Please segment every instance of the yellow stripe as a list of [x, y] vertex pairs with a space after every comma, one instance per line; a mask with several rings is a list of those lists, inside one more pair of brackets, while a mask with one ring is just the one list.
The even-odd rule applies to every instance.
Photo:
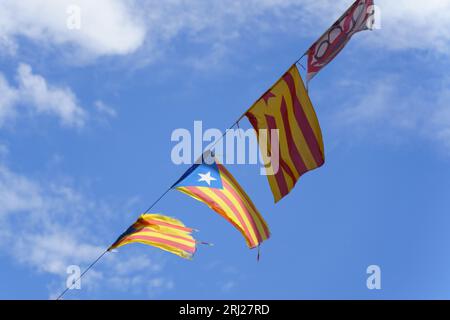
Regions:
[[[246, 205], [246, 206], [250, 211], [255, 220], [260, 222], [261, 226], [265, 226], [269, 233], [269, 229], [264, 219], [257, 209], [253, 202], [234, 177], [224, 166], [221, 166], [221, 170], [223, 171], [223, 175], [226, 180], [232, 185], [234, 186], [234, 188], [244, 201]], [[261, 233], [265, 235], [265, 232]], [[269, 236], [268, 233], [267, 236]]]
[[[254, 243], [258, 244], [259, 242], [256, 231], [247, 217], [245, 213], [245, 208], [243, 208], [228, 190], [223, 190], [224, 195], [226, 196], [235, 207], [238, 211], [238, 213], [235, 213], [240, 215], [250, 233], [249, 237], [251, 237]], [[245, 230], [245, 228], [242, 229]]]
[[[260, 138], [260, 134], [259, 130], [268, 130], [268, 126], [265, 116], [264, 110], [266, 109], [266, 105], [264, 100], [258, 100], [252, 108], [248, 109], [257, 120], [257, 127], [254, 128], [259, 140]], [[274, 176], [268, 173], [267, 176], [272, 192], [274, 195], [275, 199], [281, 199], [281, 192], [278, 186], [278, 184]], [[259, 145], [264, 162], [265, 163], [271, 162], [266, 153], [271, 151], [271, 139], [267, 134], [266, 148], [266, 152], [263, 152], [261, 144]], [[279, 170], [284, 171], [280, 166]], [[268, 168], [266, 168], [266, 172], [268, 172]], [[280, 151], [280, 158], [281, 156], [281, 149]], [[267, 131], [268, 134], [271, 132]]]
[[[178, 228], [173, 228], [168, 226], [164, 226], [157, 224], [157, 221], [154, 221], [151, 225], [142, 223], [142, 220], [138, 220], [133, 226], [137, 229], [144, 228], [148, 228], [153, 229], [157, 232], [162, 233], [171, 234], [179, 236], [184, 236], [189, 235], [192, 233], [187, 231], [176, 229]], [[147, 222], [150, 220], [144, 220]]]
[[[211, 192], [208, 193], [206, 192], [208, 188], [202, 189], [204, 188], [198, 188], [206, 194], [216, 202], [220, 208], [219, 208], [215, 208], [209, 205], [206, 201], [199, 197], [191, 193], [187, 188], [183, 187], [176, 188], [181, 192], [201, 202], [206, 204], [214, 211], [222, 215], [227, 219], [232, 221], [234, 225], [238, 230], [244, 237], [248, 246], [251, 247], [250, 239], [243, 228], [241, 224], [237, 219], [233, 212], [223, 203], [221, 199], [217, 199], [216, 195], [211, 195]], [[220, 212], [217, 210], [219, 209], [222, 211]], [[224, 210], [227, 209], [229, 210]]]
[[183, 193], [195, 199], [196, 200], [204, 203], [204, 200], [191, 193], [187, 188], [183, 187], [177, 187], [177, 191], [178, 190]]
[[186, 228], [186, 227], [181, 221], [174, 218], [157, 214], [145, 214], [141, 216], [144, 220], [154, 220], [168, 223], [182, 227]]
[[137, 233], [130, 235], [131, 236], [145, 236], [156, 237], [185, 245], [191, 247], [194, 243], [195, 245], [195, 240], [191, 237], [187, 237], [183, 239], [175, 238], [165, 234], [156, 232], [152, 232], [145, 230], [146, 231], [141, 231]]
[[[180, 250], [184, 251], [183, 249], [179, 248], [176, 247], [169, 244], [165, 244], [161, 242], [160, 242], [156, 239], [155, 241], [151, 240], [141, 239], [125, 239], [125, 241], [123, 242], [130, 243], [149, 243], [156, 244], [167, 247], [168, 248], [172, 248], [176, 250]], [[176, 242], [178, 243], [186, 246], [192, 249], [195, 249], [196, 245], [195, 243], [185, 244], [186, 243]], [[144, 235], [134, 235], [138, 237], [141, 236], [146, 236]], [[170, 239], [169, 238], [170, 241], [175, 242]], [[123, 244], [119, 245], [121, 246], [125, 245]], [[151, 237], [157, 237], [155, 236], [157, 235], [153, 236]]]
[[[292, 163], [288, 163], [286, 160], [287, 159], [291, 160], [290, 155], [286, 158], [286, 152], [287, 148], [286, 143], [286, 138], [283, 139], [283, 135], [286, 135], [282, 127], [280, 127], [280, 122], [276, 118], [278, 130], [280, 128], [279, 135], [280, 133], [279, 140], [279, 158], [285, 160], [287, 165], [290, 169], [294, 176], [294, 180], [282, 167], [280, 162], [278, 170], [282, 175], [289, 191], [292, 189], [299, 176], [298, 172]], [[254, 129], [264, 129], [268, 130], [268, 125], [265, 116], [266, 114], [271, 115], [269, 112], [265, 113], [264, 111], [268, 109], [265, 104], [257, 109], [252, 109], [253, 114], [258, 122], [258, 128]], [[267, 174], [267, 178], [276, 202], [282, 199], [281, 190], [275, 175]], [[271, 139], [267, 135], [267, 150], [270, 151], [271, 149]], [[270, 160], [273, 165], [272, 159], [268, 159], [265, 154], [265, 152], [262, 152], [264, 158], [264, 162]], [[273, 105], [273, 102], [270, 102], [269, 105]], [[272, 100], [277, 98], [273, 97]], [[275, 108], [279, 108], [279, 106]]]
[[[316, 169], [317, 165], [313, 155], [310, 150], [303, 133], [295, 117], [293, 101], [293, 97], [291, 95], [287, 85], [284, 81], [280, 83], [282, 83], [285, 87], [288, 93], [285, 97], [287, 108], [288, 119], [291, 129], [293, 139], [299, 153], [308, 170]], [[301, 94], [297, 92], [297, 95]]]
[[188, 252], [181, 249], [172, 247], [170, 246], [148, 241], [129, 240], [124, 242], [118, 246], [114, 248], [113, 249], [121, 247], [129, 244], [138, 243], [155, 247], [171, 253], [186, 259], [190, 259], [192, 258], [192, 254]]
[[[288, 102], [292, 100], [289, 89], [284, 81], [280, 81], [271, 91], [277, 96], [269, 100], [269, 108], [263, 109], [260, 111], [266, 112], [266, 109], [276, 120], [277, 128], [279, 129], [280, 154], [281, 157], [286, 163], [296, 178], [295, 181], [288, 175], [286, 173], [286, 180], [289, 190], [293, 188], [297, 179], [300, 175], [292, 160], [290, 155], [289, 150], [287, 135], [282, 116], [281, 111], [281, 105], [283, 96], [288, 106]], [[288, 112], [290, 110], [287, 108]]]
[[[287, 154], [288, 150], [286, 141], [285, 132], [284, 128], [280, 122], [280, 117], [277, 117], [277, 115], [266, 113], [274, 117], [276, 122], [276, 128], [279, 129], [279, 158], [285, 160], [286, 164], [293, 174], [294, 178], [299, 176], [297, 171], [293, 164], [286, 160], [291, 158]], [[297, 179], [293, 179], [281, 165], [279, 162], [279, 166], [278, 170], [282, 173], [287, 186], [289, 190], [292, 189]], [[266, 120], [265, 116], [260, 118], [259, 123], [264, 125], [259, 127], [268, 130], [269, 127]], [[270, 151], [272, 147], [271, 146], [271, 138], [267, 137], [267, 150]], [[273, 159], [270, 159], [273, 165]], [[275, 179], [275, 183], [278, 184]], [[268, 175], [269, 178], [271, 175]], [[281, 193], [281, 191], [278, 192]]]
[[268, 179], [271, 190], [274, 196], [275, 202], [277, 202], [282, 199], [281, 191], [279, 187], [278, 183], [274, 175], [267, 175], [267, 179]]
[[[155, 232], [149, 231], [145, 230], [147, 231], [142, 231], [134, 233], [126, 237], [125, 236], [125, 241], [137, 241], [129, 238], [134, 237], [152, 237], [164, 240], [166, 240], [192, 248], [195, 248], [196, 243], [194, 239], [192, 238], [180, 239], [176, 239], [167, 235]], [[153, 241], [150, 242], [157, 242], [157, 240]]]
[[[191, 256], [191, 253], [190, 253], [179, 248], [172, 247], [172, 246], [155, 242], [152, 241], [132, 239], [125, 239], [124, 241], [119, 244], [115, 246], [111, 247], [111, 249], [116, 249], [122, 247], [126, 245], [135, 243], [139, 243], [152, 246], [157, 247], [170, 252], [184, 257], [184, 255]], [[194, 250], [195, 250], [195, 246], [189, 246]], [[184, 253], [183, 255], [177, 254], [179, 253]]]
[[[181, 221], [160, 215], [147, 214], [140, 217], [133, 227], [138, 228], [135, 232], [126, 236], [119, 240], [109, 248], [109, 250], [121, 247], [133, 243], [139, 243], [156, 247], [184, 258], [189, 259], [193, 256], [190, 252], [186, 251], [181, 248], [177, 248], [178, 245], [188, 248], [195, 253], [196, 247], [196, 242], [189, 232], [169, 232], [172, 228], [166, 228], [162, 231], [157, 224], [148, 226], [143, 224], [146, 219], [156, 220], [172, 223], [184, 227]], [[155, 240], [150, 240], [142, 239], [142, 237], [151, 237]], [[169, 241], [174, 245], [161, 243], [165, 241]], [[138, 239], [130, 239], [133, 237]]]
[[254, 241], [255, 237], [254, 233], [251, 235], [247, 235], [243, 226], [237, 217], [237, 213], [233, 213], [235, 212], [221, 199], [217, 196], [208, 188], [201, 188], [202, 193], [203, 192], [216, 202], [222, 209], [227, 216], [238, 226], [241, 232], [247, 240], [252, 239], [254, 244], [255, 243], [259, 242], [258, 241]]
[[147, 225], [144, 227], [153, 229], [156, 231], [162, 233], [170, 234], [178, 236], [183, 236], [190, 235], [191, 233], [191, 232], [180, 230], [179, 229], [166, 226], [156, 225]]
[[[252, 201], [246, 196], [241, 193], [240, 187], [236, 186], [234, 182], [229, 179], [227, 175], [221, 175], [222, 179], [232, 186], [235, 191], [240, 197], [244, 203], [245, 207], [244, 209], [242, 206], [229, 191], [226, 191], [229, 196], [230, 200], [232, 201], [235, 206], [241, 208], [242, 211], [247, 211], [255, 223], [260, 235], [261, 235], [262, 239], [266, 238], [265, 230], [264, 230], [262, 217], [259, 213], [255, 212], [248, 202], [248, 201]], [[244, 213], [243, 215], [244, 219], [247, 223], [249, 230], [253, 230], [253, 227]], [[256, 233], [253, 231], [256, 241], [254, 242], [259, 243], [257, 239]], [[226, 172], [231, 175], [228, 171]]]
[[[255, 110], [261, 114], [257, 116], [259, 124], [263, 124], [259, 128], [268, 130], [269, 127], [266, 120], [265, 115], [268, 115], [274, 117], [276, 124], [276, 128], [279, 129], [279, 153], [280, 158], [284, 159], [286, 163], [291, 170], [295, 176], [299, 176], [297, 171], [291, 160], [288, 150], [286, 134], [282, 121], [281, 114], [280, 112], [270, 112], [267, 110], [278, 109], [281, 103], [281, 96], [273, 97], [269, 102], [269, 107], [259, 108], [261, 109]], [[280, 170], [282, 170], [285, 177], [285, 180], [288, 187], [290, 190], [294, 185], [294, 180], [288, 175], [284, 171], [280, 165]], [[267, 147], [271, 151], [271, 140], [268, 135]], [[276, 86], [273, 90], [273, 92], [280, 90]], [[281, 95], [282, 93], [277, 92], [276, 95]], [[272, 132], [268, 132], [269, 134]]]

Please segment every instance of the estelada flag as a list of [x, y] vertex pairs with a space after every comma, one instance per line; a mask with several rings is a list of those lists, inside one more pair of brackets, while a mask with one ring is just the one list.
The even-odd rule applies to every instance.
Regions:
[[210, 159], [213, 161], [203, 161], [192, 166], [172, 187], [205, 204], [232, 224], [244, 237], [249, 248], [255, 248], [270, 237], [269, 228], [261, 215], [249, 197], [228, 170], [214, 159]]
[[109, 251], [131, 243], [139, 243], [159, 248], [184, 258], [191, 259], [196, 250], [197, 241], [192, 236], [193, 229], [187, 227], [179, 220], [169, 217], [157, 214], [144, 214], [124, 233], [119, 237], [116, 241], [108, 250]]
[[356, 0], [353, 4], [317, 41], [313, 44], [307, 52], [308, 58], [308, 70], [307, 81], [309, 81], [323, 68], [334, 59], [350, 40], [355, 33], [366, 30], [371, 30], [374, 23], [374, 0]]
[[[260, 137], [263, 129], [268, 133], [267, 145], [261, 145], [264, 141], [260, 141], [260, 147], [263, 157], [268, 158], [266, 153], [270, 156], [271, 168], [272, 172], [267, 172], [269, 183], [276, 203], [288, 195], [302, 175], [323, 165], [325, 160], [322, 134], [318, 119], [296, 65], [293, 65], [272, 88], [263, 95], [245, 114]], [[277, 141], [279, 145], [279, 156], [275, 158], [271, 148], [274, 130], [278, 130], [278, 137]]]

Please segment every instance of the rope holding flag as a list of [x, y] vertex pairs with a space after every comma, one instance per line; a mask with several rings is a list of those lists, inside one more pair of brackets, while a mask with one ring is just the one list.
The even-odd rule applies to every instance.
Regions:
[[90, 264], [76, 280], [77, 281], [74, 281], [72, 285], [67, 287], [56, 299], [57, 300], [61, 300], [66, 293], [78, 282], [84, 277], [84, 275], [96, 265], [109, 251], [107, 250], [105, 250], [95, 261]]

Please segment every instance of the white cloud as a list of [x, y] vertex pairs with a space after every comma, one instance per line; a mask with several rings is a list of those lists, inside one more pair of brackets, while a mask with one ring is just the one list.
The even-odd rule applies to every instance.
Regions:
[[[158, 54], [172, 47], [172, 43], [181, 36], [187, 38], [191, 43], [206, 42], [211, 48], [211, 59], [219, 54], [219, 59], [224, 47], [228, 47], [231, 41], [256, 30], [259, 33], [271, 30], [280, 30], [290, 33], [294, 32], [302, 37], [311, 37], [311, 41], [328, 27], [349, 7], [353, 0], [322, 1], [312, 0], [237, 0], [221, 1], [199, 0], [192, 1], [180, 0], [149, 0], [144, 2], [131, 0], [24, 0], [20, 1], [5, 0], [0, 3], [0, 43], [11, 52], [15, 53], [19, 35], [47, 47], [68, 46], [77, 49], [73, 59], [80, 59], [110, 55], [124, 55], [133, 53], [141, 48], [145, 48], [145, 59], [152, 61]], [[373, 45], [395, 50], [416, 48], [446, 53], [450, 53], [450, 2], [439, 0], [420, 1], [400, 0], [379, 0], [375, 3], [381, 7], [382, 21], [382, 29], [374, 32], [369, 41]], [[71, 5], [78, 5], [81, 9], [81, 30], [71, 30], [67, 28], [67, 9]]]
[[374, 79], [363, 84], [359, 84], [358, 93], [347, 99], [347, 104], [342, 110], [333, 116], [333, 125], [339, 129], [351, 129], [352, 140], [356, 138], [358, 132], [360, 137], [370, 135], [371, 139], [380, 138], [384, 141], [394, 142], [419, 138], [426, 141], [431, 141], [446, 153], [450, 154], [450, 106], [448, 102], [450, 98], [449, 79], [444, 79], [436, 87], [427, 89], [409, 85], [397, 75], [386, 75], [381, 79]]
[[[110, 243], [105, 243], [105, 238], [112, 242], [107, 221], [111, 221], [110, 213], [124, 210], [117, 210], [97, 199], [93, 200], [69, 185], [48, 180], [32, 179], [16, 172], [0, 162], [0, 250], [34, 271], [53, 275], [55, 280], [51, 282], [49, 289], [53, 298], [58, 296], [65, 287], [67, 266], [76, 265], [83, 269], [101, 254]], [[136, 248], [135, 252], [127, 253], [115, 253], [106, 255], [102, 262], [96, 269], [91, 271], [82, 282], [82, 288], [90, 292], [110, 290], [132, 292], [151, 295], [172, 289], [174, 285], [173, 280], [161, 275], [165, 261], [157, 255], [149, 257], [149, 252], [142, 252], [142, 248]]]
[[[146, 2], [143, 12], [148, 32], [147, 41], [152, 44], [152, 48], [165, 41], [172, 41], [180, 35], [185, 36], [194, 42], [199, 41], [204, 41], [208, 43], [213, 53], [233, 40], [239, 38], [243, 35], [256, 31], [260, 34], [269, 30], [280, 31], [291, 33], [295, 32], [299, 37], [311, 38], [311, 42], [329, 27], [355, 0], [320, 1], [314, 0], [239, 0], [221, 1], [199, 0], [194, 1], [176, 0], [167, 1], [151, 0]], [[366, 36], [370, 44], [376, 46], [394, 50], [403, 49], [417, 49], [432, 50], [442, 53], [450, 53], [450, 1], [434, 0], [427, 1], [393, 0], [378, 0], [374, 2], [381, 8], [381, 23], [382, 29], [374, 31], [371, 37]]]
[[17, 78], [19, 82], [19, 88], [21, 99], [33, 105], [36, 111], [40, 113], [54, 114], [59, 117], [64, 125], [79, 127], [84, 125], [85, 117], [85, 112], [77, 103], [76, 95], [68, 88], [49, 86], [46, 80], [41, 76], [32, 73], [32, 70], [30, 66], [25, 64], [21, 64], [18, 69]]
[[42, 206], [43, 202], [39, 190], [38, 186], [31, 182], [27, 179], [19, 175], [16, 175], [3, 165], [0, 165], [0, 218], [4, 218], [8, 214], [23, 211], [33, 211]]
[[1, 35], [1, 32], [0, 34], [0, 55], [9, 56], [13, 56], [17, 53], [18, 47], [17, 43], [11, 39], [11, 38], [4, 35]]
[[[145, 28], [137, 19], [136, 11], [130, 1], [114, 0], [24, 0], [20, 1], [12, 0], [2, 0], [0, 4], [0, 38], [9, 39], [24, 36], [38, 43], [60, 45], [71, 45], [88, 55], [95, 56], [118, 54], [127, 54], [134, 51], [142, 45], [145, 37]], [[75, 5], [81, 8], [81, 29], [70, 30], [67, 26], [69, 15], [67, 11], [70, 5]]]
[[141, 256], [136, 256], [130, 260], [124, 260], [116, 262], [114, 267], [117, 274], [121, 275], [129, 273], [134, 272], [138, 273], [139, 271], [146, 270], [154, 272], [162, 271], [161, 270], [163, 266], [160, 262], [153, 261], [147, 257]]
[[433, 50], [439, 53], [450, 54], [450, 1], [442, 0], [414, 1], [406, 0], [379, 0], [375, 3], [380, 6], [381, 12], [381, 30], [376, 30], [374, 35], [376, 39], [376, 44], [390, 49], [401, 50], [414, 49]]
[[[373, 31], [370, 36], [357, 36], [364, 44], [368, 44], [372, 46], [381, 47], [391, 50], [400, 50], [419, 49], [429, 51], [433, 51], [444, 54], [450, 54], [450, 1], [442, 0], [414, 1], [408, 0], [375, 0], [375, 4], [380, 8], [381, 22], [381, 29]], [[317, 30], [316, 34], [324, 32], [355, 0], [315, 1], [304, 0], [296, 2], [303, 4], [299, 11], [308, 24], [308, 29]]]
[[[87, 240], [79, 241], [85, 228], [77, 223], [87, 208], [81, 208], [84, 202], [88, 208], [92, 203], [84, 198], [69, 187], [62, 185], [55, 186], [50, 183], [42, 184], [14, 172], [4, 165], [0, 165], [0, 234], [2, 238], [2, 244], [0, 248], [7, 251], [20, 262], [31, 266], [40, 271], [60, 275], [65, 273], [65, 269], [71, 262], [88, 263], [100, 252], [101, 248], [88, 244]], [[18, 229], [16, 224], [21, 225]]]
[[4, 77], [0, 72], [0, 126], [4, 125], [5, 121], [13, 119], [18, 113], [17, 109], [21, 106], [32, 112], [57, 116], [63, 125], [71, 127], [82, 127], [86, 119], [86, 113], [78, 104], [76, 96], [69, 88], [50, 85], [44, 77], [33, 73], [31, 67], [25, 64], [20, 64], [17, 70], [17, 77], [18, 86], [14, 87], [8, 83]]
[[174, 288], [174, 282], [171, 280], [161, 277], [157, 278], [154, 278], [149, 281], [150, 289], [157, 289], [162, 290], [160, 289], [170, 290]]
[[32, 266], [41, 272], [45, 272], [57, 275], [64, 275], [67, 267], [75, 262], [79, 264], [87, 264], [93, 261], [104, 251], [104, 248], [83, 242], [75, 237], [69, 230], [63, 226], [57, 226], [67, 230], [59, 232], [55, 230], [45, 230], [46, 232], [39, 233], [25, 234], [15, 239], [13, 244], [14, 254], [19, 262]]

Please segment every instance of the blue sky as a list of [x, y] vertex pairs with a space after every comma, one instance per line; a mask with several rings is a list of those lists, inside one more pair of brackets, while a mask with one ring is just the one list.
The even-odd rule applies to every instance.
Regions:
[[[353, 1], [348, 0], [180, 1], [59, 1], [30, 0], [26, 1], [1, 1], [0, 16], [0, 299], [52, 299], [64, 289], [67, 265], [87, 266], [188, 168], [171, 162], [171, 133], [177, 128], [193, 129], [195, 119], [203, 121], [204, 128], [227, 128], [266, 90]], [[197, 237], [215, 244], [214, 248], [201, 247], [193, 261], [187, 261], [149, 247], [133, 245], [107, 256], [86, 276], [81, 289], [67, 293], [66, 299], [343, 299], [450, 298], [450, 219], [448, 215], [450, 207], [450, 109], [449, 104], [450, 2], [434, 0], [425, 2], [380, 0], [382, 23], [379, 30], [357, 34], [340, 56], [314, 79], [309, 90], [323, 130], [327, 161], [324, 167], [305, 176], [291, 195], [275, 206], [265, 177], [259, 176], [259, 166], [228, 166], [267, 220], [273, 237], [263, 245], [261, 262], [256, 263], [256, 252], [248, 250], [239, 233], [205, 206], [173, 190], [153, 211], [177, 217], [188, 225], [201, 230]], [[382, 268], [382, 291], [368, 291], [366, 267], [376, 264]], [[82, 10], [82, 30], [69, 30], [66, 26], [68, 4], [78, 4]], [[245, 119], [241, 127], [250, 128]]]

